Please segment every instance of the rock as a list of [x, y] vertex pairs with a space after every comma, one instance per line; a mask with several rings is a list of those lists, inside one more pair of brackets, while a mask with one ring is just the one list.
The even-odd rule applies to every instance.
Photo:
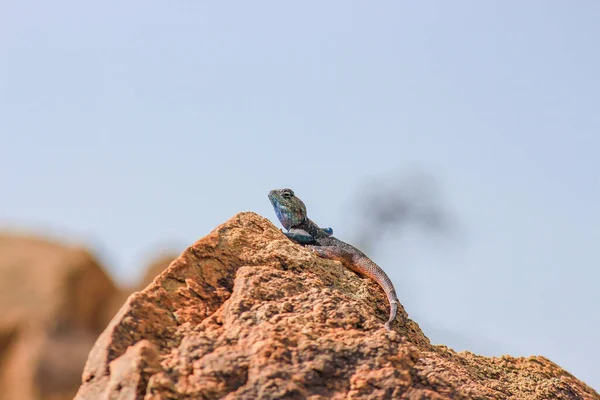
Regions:
[[594, 390], [545, 358], [482, 357], [467, 352], [457, 353], [444, 346], [432, 346], [416, 323], [410, 320], [402, 308], [391, 333], [382, 328], [389, 312], [386, 300], [378, 285], [359, 277], [336, 262], [322, 259], [290, 241], [267, 220], [253, 213], [240, 213], [191, 246], [145, 289], [130, 296], [97, 341], [89, 356], [76, 399], [272, 399], [369, 399], [392, 398], [419, 399], [600, 399]]
[[81, 372], [93, 343], [108, 323], [115, 311], [107, 309], [106, 303], [118, 291], [111, 280], [91, 255], [85, 250], [67, 247], [39, 239], [8, 235], [0, 235], [0, 309], [4, 311], [0, 315], [0, 392], [3, 399], [27, 400], [44, 399], [72, 399], [81, 383]]

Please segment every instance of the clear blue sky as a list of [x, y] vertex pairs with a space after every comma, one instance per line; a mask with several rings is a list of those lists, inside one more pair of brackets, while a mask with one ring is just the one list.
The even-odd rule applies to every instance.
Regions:
[[266, 196], [270, 188], [290, 186], [308, 203], [311, 217], [346, 240], [354, 236], [353, 199], [369, 179], [417, 169], [432, 173], [441, 183], [445, 201], [460, 222], [460, 238], [443, 246], [416, 233], [401, 241], [388, 238], [375, 260], [390, 273], [405, 307], [433, 341], [489, 355], [545, 355], [600, 390], [600, 290], [600, 210], [600, 113], [599, 1], [549, 1], [301, 2], [208, 2], [106, 1], [98, 3], [55, 1], [0, 2], [0, 225], [51, 233], [92, 246], [103, 255], [113, 276], [121, 282], [132, 282], [148, 260], [166, 244], [188, 245], [239, 211], [251, 210], [276, 221]]

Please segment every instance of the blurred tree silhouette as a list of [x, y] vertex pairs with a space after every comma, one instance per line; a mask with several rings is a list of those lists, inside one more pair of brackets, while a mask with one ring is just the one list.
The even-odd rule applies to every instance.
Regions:
[[421, 228], [430, 233], [447, 235], [453, 231], [454, 223], [449, 211], [443, 205], [436, 180], [430, 175], [420, 173], [403, 176], [399, 173], [392, 179], [380, 179], [367, 182], [357, 197], [357, 214], [360, 225], [356, 241], [357, 245], [366, 252], [373, 251], [384, 235], [401, 233], [404, 229], [415, 228]]

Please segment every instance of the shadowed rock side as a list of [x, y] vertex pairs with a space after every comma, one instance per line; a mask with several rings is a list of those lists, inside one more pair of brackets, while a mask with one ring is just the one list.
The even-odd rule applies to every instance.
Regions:
[[321, 259], [290, 241], [267, 220], [253, 213], [240, 213], [191, 246], [145, 289], [131, 296], [98, 339], [87, 361], [77, 399], [268, 399], [275, 398], [298, 399], [395, 398], [418, 399], [599, 399], [599, 394], [544, 357], [516, 358], [485, 358], [467, 352], [457, 353], [443, 346], [432, 346], [416, 324], [401, 310], [391, 333], [382, 328], [388, 313], [386, 299], [377, 285], [354, 274], [336, 262]]

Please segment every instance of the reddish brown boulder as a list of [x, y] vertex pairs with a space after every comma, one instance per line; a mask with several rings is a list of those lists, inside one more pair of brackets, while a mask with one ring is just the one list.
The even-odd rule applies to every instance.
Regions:
[[383, 329], [388, 310], [383, 292], [372, 282], [360, 278], [336, 262], [321, 259], [290, 241], [267, 220], [253, 213], [240, 213], [189, 248], [146, 288], [130, 297], [99, 338], [88, 358], [77, 399], [268, 399], [272, 398], [303, 399], [390, 398], [425, 399], [600, 399], [595, 391], [544, 357], [516, 358], [510, 357], [488, 358], [465, 352], [457, 353], [443, 346], [433, 346], [403, 309], [393, 331]]
[[111, 280], [88, 252], [77, 248], [70, 248], [39, 239], [9, 235], [0, 235], [0, 308], [4, 311], [0, 315], [0, 397], [4, 399], [24, 400], [47, 399], [72, 399], [80, 384], [81, 371], [94, 341], [106, 326], [115, 310], [106, 309], [107, 300], [116, 294], [117, 290]]

